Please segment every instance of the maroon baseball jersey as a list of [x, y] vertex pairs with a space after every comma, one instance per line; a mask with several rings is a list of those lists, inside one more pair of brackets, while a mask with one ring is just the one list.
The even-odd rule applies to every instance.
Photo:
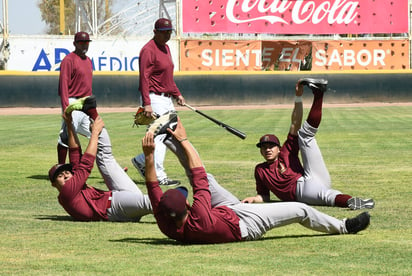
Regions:
[[270, 164], [266, 162], [258, 164], [255, 168], [256, 192], [261, 195], [269, 196], [271, 191], [280, 199], [284, 201], [295, 201], [296, 193], [297, 180], [302, 176], [304, 171], [298, 156], [299, 151], [298, 136], [296, 136], [289, 134], [279, 153], [277, 160]]
[[62, 188], [58, 196], [58, 201], [66, 211], [69, 214], [76, 220], [83, 221], [93, 221], [108, 220], [107, 213], [107, 203], [111, 192], [107, 191], [103, 191], [87, 185], [86, 181], [90, 174], [94, 164], [95, 156], [86, 153], [82, 156], [80, 148], [70, 148], [69, 151], [70, 161], [73, 167], [73, 177], [66, 182]]
[[158, 204], [163, 193], [157, 182], [147, 182], [148, 192], [152, 205], [157, 223], [161, 231], [170, 238], [187, 243], [214, 243], [233, 242], [241, 240], [241, 234], [239, 226], [239, 217], [229, 208], [225, 206], [221, 206], [213, 208], [211, 206], [211, 195], [209, 190], [209, 186], [206, 173], [203, 167], [191, 169], [192, 177], [191, 183], [193, 188], [193, 203], [188, 213], [188, 217], [185, 223], [181, 228], [177, 228], [173, 220], [169, 217], [165, 216], [158, 212]]
[[149, 96], [149, 92], [167, 93], [174, 97], [180, 96], [181, 94], [174, 80], [173, 75], [174, 66], [168, 45], [158, 45], [152, 38], [141, 50], [139, 60], [139, 91], [141, 92], [143, 105], [149, 105], [151, 104]]
[[92, 80], [93, 68], [91, 60], [87, 57], [83, 59], [73, 52], [65, 57], [61, 63], [60, 67], [59, 88], [58, 94], [61, 98], [61, 105], [64, 111], [69, 104], [69, 98], [74, 97], [79, 98], [92, 95]]

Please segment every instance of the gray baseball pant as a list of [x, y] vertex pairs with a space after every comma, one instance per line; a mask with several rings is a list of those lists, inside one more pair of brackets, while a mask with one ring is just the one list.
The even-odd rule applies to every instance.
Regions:
[[133, 181], [116, 161], [112, 153], [112, 148], [110, 139], [106, 128], [103, 128], [98, 140], [98, 149], [96, 159], [96, 163], [101, 174], [107, 186], [112, 192], [112, 197], [111, 208], [107, 209], [108, 216], [110, 221], [139, 221], [142, 216], [153, 213], [152, 207], [148, 196], [143, 194]]
[[297, 181], [296, 196], [297, 201], [306, 203], [312, 205], [319, 205], [334, 206], [336, 196], [343, 193], [339, 191], [331, 188], [331, 179], [328, 170], [324, 161], [319, 147], [315, 138], [315, 135], [318, 129], [313, 127], [305, 121], [302, 127], [298, 132], [298, 138], [304, 170], [304, 175]]
[[[166, 154], [166, 146], [164, 143], [165, 137], [166, 139], [167, 134], [160, 134], [155, 137], [154, 141], [156, 145], [154, 155], [155, 168], [157, 177], [159, 181], [167, 178], [167, 174], [164, 167], [164, 162]], [[149, 95], [151, 102], [152, 110], [159, 115], [162, 115], [166, 113], [171, 111], [175, 111], [175, 108], [173, 104], [172, 98], [162, 96], [154, 94], [155, 93], [150, 93]], [[137, 161], [141, 164], [145, 166], [145, 158], [143, 152], [135, 157]]]
[[287, 202], [265, 203], [254, 204], [242, 203], [232, 194], [220, 185], [211, 174], [207, 174], [209, 185], [209, 189], [211, 193], [212, 207], [223, 206], [227, 206], [235, 212], [240, 219], [239, 225], [241, 230], [242, 238], [246, 240], [253, 240], [258, 239], [268, 231], [274, 228], [288, 225], [294, 223], [298, 223], [307, 228], [320, 232], [331, 234], [342, 234], [347, 233], [345, 225], [346, 219], [340, 220], [323, 213], [303, 203], [297, 202]]

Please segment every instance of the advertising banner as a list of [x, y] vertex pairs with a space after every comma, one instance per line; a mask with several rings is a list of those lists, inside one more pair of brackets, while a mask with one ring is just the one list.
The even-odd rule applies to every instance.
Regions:
[[218, 41], [214, 40], [208, 41], [192, 40], [181, 41], [181, 71], [201, 71], [224, 70], [261, 70], [261, 41]]
[[312, 57], [312, 71], [339, 70], [355, 70], [359, 69], [366, 70], [378, 70], [383, 69], [387, 70], [404, 69], [409, 69], [409, 42], [406, 38], [405, 40], [383, 40], [343, 41], [325, 41], [313, 42]]
[[[74, 50], [73, 38], [53, 37], [52, 36], [35, 38], [31, 37], [9, 37], [10, 49], [10, 57], [7, 63], [7, 70], [26, 71], [58, 71], [60, 63], [65, 56]], [[139, 71], [138, 61], [141, 48], [150, 40], [150, 38], [139, 40], [130, 40], [114, 38], [95, 38], [91, 37], [91, 41], [87, 55], [92, 59], [93, 65], [95, 71]], [[175, 71], [179, 70], [178, 40], [170, 40], [167, 44], [169, 45], [175, 67]]]
[[201, 71], [224, 70], [251, 71], [271, 70], [292, 71], [298, 71], [302, 65], [305, 65], [305, 59], [310, 53], [312, 47], [311, 42], [305, 41], [214, 41], [189, 40], [181, 42], [181, 71]]
[[182, 0], [182, 29], [184, 33], [259, 33], [282, 34], [341, 34], [386, 33], [408, 33], [408, 0], [303, 0], [215, 0], [211, 1], [189, 0]]

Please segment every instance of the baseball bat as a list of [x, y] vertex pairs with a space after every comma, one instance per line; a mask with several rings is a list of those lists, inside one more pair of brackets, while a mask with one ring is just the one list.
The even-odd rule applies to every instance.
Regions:
[[230, 126], [212, 117], [193, 107], [188, 104], [185, 103], [184, 105], [193, 111], [199, 114], [213, 122], [219, 126], [225, 129], [229, 132], [233, 134], [242, 139], [244, 139], [246, 138], [246, 134], [237, 129]]

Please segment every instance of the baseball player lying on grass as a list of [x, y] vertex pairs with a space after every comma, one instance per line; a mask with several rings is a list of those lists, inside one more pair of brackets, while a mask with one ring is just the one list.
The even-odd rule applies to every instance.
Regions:
[[[312, 205], [334, 206], [352, 209], [374, 208], [374, 199], [363, 199], [344, 194], [331, 188], [331, 180], [315, 137], [322, 117], [323, 96], [327, 89], [327, 81], [322, 79], [314, 79], [306, 78], [298, 81], [296, 85], [295, 104], [292, 114], [292, 121], [287, 139], [281, 147], [278, 137], [273, 134], [267, 134], [261, 137], [257, 145], [261, 154], [266, 161], [257, 165], [255, 169], [256, 189], [257, 195], [253, 197], [248, 197], [241, 201], [245, 203], [266, 202], [270, 201], [270, 190], [282, 201], [297, 201]], [[314, 96], [312, 105], [307, 119], [302, 126], [303, 108], [302, 99], [304, 84], [311, 88]], [[303, 167], [299, 159], [299, 149], [301, 152]]]
[[[73, 103], [66, 108], [63, 117], [68, 127], [68, 140], [70, 164], [56, 164], [49, 171], [49, 178], [53, 186], [59, 191], [58, 200], [67, 213], [71, 215], [75, 220], [84, 221], [139, 221], [142, 216], [152, 213], [152, 208], [148, 196], [143, 194], [140, 190], [115, 160], [112, 154], [111, 142], [103, 121], [96, 111], [96, 102], [93, 96], [83, 98]], [[91, 136], [87, 147], [83, 155], [78, 137], [74, 130], [71, 114], [73, 110], [81, 110], [93, 119], [91, 126]], [[104, 191], [87, 185], [86, 181], [90, 174], [95, 160], [101, 174], [106, 184], [110, 191]]]
[[[217, 243], [241, 241], [258, 239], [270, 229], [294, 223], [298, 223], [312, 230], [332, 234], [354, 234], [365, 229], [369, 225], [370, 219], [369, 213], [365, 212], [353, 218], [340, 220], [320, 212], [304, 203], [294, 202], [284, 202], [253, 204], [241, 203], [236, 197], [219, 185], [211, 174], [207, 174], [200, 158], [196, 150], [189, 141], [185, 129], [178, 118], [176, 129], [166, 128], [172, 136], [167, 139], [174, 139], [180, 143], [178, 151], [183, 150], [185, 158], [181, 159], [182, 155], [178, 155], [179, 160], [188, 172], [189, 177], [193, 190], [193, 202], [191, 206], [186, 198], [187, 194], [180, 188], [167, 190], [164, 194], [160, 186], [156, 175], [154, 159], [155, 145], [153, 132], [148, 131], [142, 141], [142, 147], [145, 155], [146, 173], [146, 184], [156, 220], [161, 231], [170, 238], [186, 243]], [[163, 129], [168, 125], [164, 124]]]

